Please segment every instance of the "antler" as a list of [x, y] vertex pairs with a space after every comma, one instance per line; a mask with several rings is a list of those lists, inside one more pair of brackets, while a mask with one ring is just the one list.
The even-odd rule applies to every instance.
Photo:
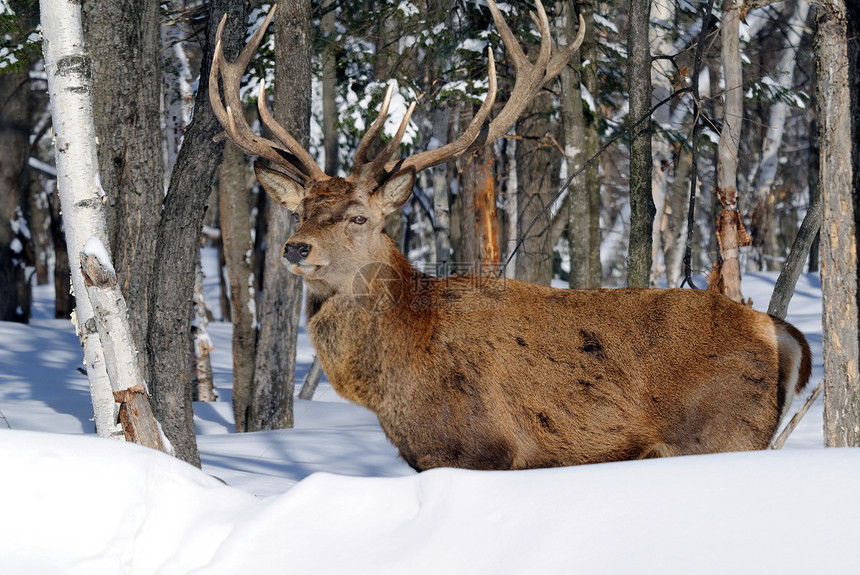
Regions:
[[[488, 91], [483, 103], [464, 133], [456, 140], [442, 147], [416, 154], [399, 162], [388, 162], [384, 170], [389, 173], [396, 170], [412, 168], [417, 172], [457, 157], [480, 146], [488, 144], [506, 133], [517, 120], [527, 105], [547, 82], [553, 79], [561, 72], [584, 39], [585, 23], [580, 14], [578, 33], [572, 44], [563, 50], [559, 50], [552, 41], [547, 15], [540, 0], [536, 0], [537, 15], [531, 15], [540, 32], [541, 42], [538, 56], [534, 64], [529, 61], [501, 14], [494, 0], [487, 0], [493, 18], [515, 68], [516, 79], [510, 98], [496, 117], [490, 123], [486, 123], [496, 98], [496, 73], [492, 50], [488, 50]], [[408, 122], [408, 116], [403, 121]]]
[[[560, 51], [552, 42], [548, 19], [541, 0], [536, 0], [537, 14], [530, 15], [540, 31], [541, 41], [537, 60], [531, 64], [493, 0], [487, 0], [493, 18], [515, 68], [516, 79], [510, 98], [496, 117], [488, 122], [496, 98], [497, 88], [495, 64], [492, 49], [488, 49], [488, 90], [483, 103], [463, 134], [456, 140], [439, 148], [419, 153], [403, 160], [391, 161], [392, 157], [398, 148], [415, 107], [411, 104], [394, 137], [371, 161], [367, 157], [369, 148], [382, 129], [387, 117], [393, 86], [388, 87], [379, 115], [361, 139], [354, 159], [354, 166], [350, 179], [379, 183], [396, 171], [413, 168], [417, 172], [457, 157], [480, 146], [488, 144], [506, 133], [519, 117], [527, 105], [546, 83], [558, 75], [582, 43], [585, 30], [584, 18], [579, 17], [579, 32], [570, 47]], [[275, 11], [273, 6], [261, 27], [257, 30], [234, 63], [227, 62], [223, 54], [221, 35], [227, 16], [222, 17], [216, 36], [216, 45], [210, 77], [210, 101], [217, 118], [233, 141], [246, 152], [265, 158], [307, 182], [324, 180], [329, 178], [304, 148], [281, 126], [274, 120], [266, 106], [263, 82], [258, 102], [261, 119], [279, 142], [261, 137], [252, 131], [241, 112], [239, 89], [242, 76], [258, 47]], [[226, 107], [222, 103], [218, 85], [218, 76], [222, 77]]]
[[[216, 45], [209, 80], [209, 93], [211, 105], [216, 116], [229, 137], [241, 148], [248, 153], [262, 157], [284, 168], [306, 182], [326, 180], [328, 177], [305, 149], [281, 126], [273, 118], [266, 105], [265, 86], [262, 81], [258, 104], [261, 120], [279, 141], [278, 142], [256, 135], [245, 120], [239, 95], [239, 90], [242, 77], [257, 49], [267, 28], [273, 17], [276, 9], [274, 4], [265, 20], [233, 63], [228, 62], [224, 56], [221, 37], [226, 21], [226, 13], [222, 18], [216, 34]], [[222, 103], [218, 85], [219, 74], [223, 82], [224, 102]]]

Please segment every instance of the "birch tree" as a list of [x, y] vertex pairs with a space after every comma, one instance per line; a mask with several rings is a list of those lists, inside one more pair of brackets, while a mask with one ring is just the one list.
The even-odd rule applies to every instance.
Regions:
[[73, 320], [83, 347], [94, 410], [96, 430], [101, 437], [123, 438], [121, 430], [115, 423], [114, 400], [92, 306], [86, 295], [86, 286], [81, 271], [79, 255], [90, 236], [99, 239], [103, 245], [108, 246], [105, 217], [102, 205], [104, 194], [99, 181], [95, 129], [93, 122], [92, 87], [90, 76], [91, 62], [84, 43], [80, 3], [72, 0], [40, 0], [44, 55], [52, 111], [58, 184], [64, 220], [74, 292], [78, 295]]
[[[763, 145], [760, 163], [755, 185], [755, 201], [758, 209], [772, 215], [770, 223], [764, 231], [764, 237], [753, 243], [757, 250], [755, 257], [759, 269], [774, 269], [767, 256], [776, 256], [778, 226], [773, 220], [775, 199], [772, 190], [777, 174], [779, 162], [779, 152], [782, 144], [789, 107], [785, 100], [780, 98], [771, 104], [767, 123], [767, 130]], [[804, 0], [798, 0], [792, 10], [783, 35], [783, 51], [777, 63], [774, 77], [770, 79], [782, 90], [792, 89], [797, 63], [796, 50], [800, 48], [810, 4]]]

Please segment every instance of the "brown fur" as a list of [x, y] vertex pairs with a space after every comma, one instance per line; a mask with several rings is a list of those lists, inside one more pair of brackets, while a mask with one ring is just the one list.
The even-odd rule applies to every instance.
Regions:
[[523, 469], [641, 458], [766, 448], [792, 396], [808, 382], [811, 355], [803, 335], [790, 325], [711, 292], [692, 290], [562, 290], [510, 280], [462, 276], [437, 279], [415, 271], [383, 232], [385, 216], [405, 201], [415, 179], [413, 173], [391, 178], [377, 190], [366, 191], [338, 177], [305, 189], [290, 181], [266, 189], [279, 202], [297, 211], [300, 223], [288, 243], [311, 246], [308, 256], [289, 268], [305, 277], [309, 293], [308, 331], [328, 377], [338, 394], [375, 411], [386, 434], [407, 462], [417, 470], [446, 466], [479, 469]]

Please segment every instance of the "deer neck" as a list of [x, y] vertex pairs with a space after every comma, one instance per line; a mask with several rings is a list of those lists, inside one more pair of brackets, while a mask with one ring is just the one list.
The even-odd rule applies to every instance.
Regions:
[[383, 373], [387, 369], [402, 369], [386, 360], [386, 347], [396, 342], [417, 346], [429, 335], [425, 332], [432, 323], [419, 316], [432, 314], [432, 311], [418, 309], [414, 302], [420, 291], [435, 279], [416, 271], [393, 245], [385, 260], [368, 264], [358, 271], [352, 285], [336, 292], [309, 289], [308, 308], [308, 332], [329, 380], [340, 395], [374, 410], [379, 410], [383, 402], [385, 381], [391, 380], [395, 373]]

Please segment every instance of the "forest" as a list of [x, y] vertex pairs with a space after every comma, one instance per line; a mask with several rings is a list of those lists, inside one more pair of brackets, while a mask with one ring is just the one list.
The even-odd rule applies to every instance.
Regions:
[[[420, 173], [411, 198], [388, 223], [387, 232], [413, 264], [432, 275], [487, 274], [576, 289], [680, 287], [715, 290], [743, 303], [743, 273], [781, 272], [769, 312], [783, 318], [799, 273], [820, 271], [824, 297], [825, 437], [828, 445], [860, 445], [860, 412], [855, 193], [858, 174], [858, 41], [860, 7], [848, 1], [562, 0], [544, 5], [555, 43], [562, 50], [583, 30], [582, 44], [556, 78], [544, 84], [503, 138]], [[206, 328], [211, 316], [202, 297], [201, 246], [217, 249], [223, 294], [219, 314], [233, 324], [233, 408], [237, 432], [292, 427], [297, 344], [302, 306], [302, 281], [283, 266], [281, 249], [293, 223], [289, 211], [271, 202], [254, 178], [254, 159], [225, 139], [209, 98], [216, 33], [225, 13], [221, 44], [232, 62], [273, 6], [232, 0], [105, 1], [2, 0], [0, 18], [0, 321], [29, 321], [33, 286], [54, 283], [57, 318], [74, 315], [86, 355], [102, 353], [92, 309], [82, 296], [96, 281], [81, 277], [82, 255], [111, 261], [126, 306], [132, 361], [151, 394], [151, 407], [177, 457], [200, 466], [192, 423], [192, 403], [214, 399]], [[260, 131], [259, 98], [329, 175], [349, 174], [361, 137], [376, 118], [387, 86], [394, 86], [383, 139], [390, 141], [411, 102], [416, 104], [396, 153], [405, 157], [454, 142], [478, 111], [488, 91], [488, 52], [494, 56], [498, 77], [497, 114], [515, 91], [516, 59], [505, 48], [485, 1], [287, 0], [281, 4], [240, 86], [241, 105], [248, 124]], [[530, 2], [514, 1], [498, 5], [530, 60], [537, 56], [540, 41]], [[109, 374], [91, 371], [90, 386], [105, 388], [111, 419], [114, 405]], [[114, 421], [100, 419], [95, 407], [99, 435], [118, 434]], [[108, 258], [88, 243], [97, 236]]]

